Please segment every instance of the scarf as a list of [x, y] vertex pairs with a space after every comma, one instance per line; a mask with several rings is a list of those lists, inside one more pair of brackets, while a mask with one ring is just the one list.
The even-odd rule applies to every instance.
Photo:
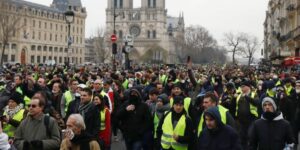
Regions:
[[8, 118], [14, 118], [12, 117], [22, 109], [24, 108], [24, 104], [20, 103], [20, 104], [15, 107], [16, 108], [10, 109], [8, 105], [4, 108], [4, 112], [10, 117]]
[[90, 146], [89, 144], [91, 140], [92, 142], [93, 138], [86, 133], [84, 132], [83, 132], [79, 135], [75, 135], [73, 139], [71, 141], [73, 144], [80, 145], [80, 150], [90, 150]]
[[87, 113], [93, 105], [93, 103], [91, 100], [89, 103], [80, 105], [78, 111], [79, 109], [79, 113], [83, 116], [81, 117], [85, 118], [86, 111]]

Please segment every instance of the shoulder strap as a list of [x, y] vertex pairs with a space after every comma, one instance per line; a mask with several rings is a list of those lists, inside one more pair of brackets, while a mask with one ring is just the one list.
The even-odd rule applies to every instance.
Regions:
[[46, 115], [45, 114], [44, 120], [44, 124], [46, 128], [46, 134], [49, 136], [51, 136], [51, 133], [49, 128], [50, 116]]

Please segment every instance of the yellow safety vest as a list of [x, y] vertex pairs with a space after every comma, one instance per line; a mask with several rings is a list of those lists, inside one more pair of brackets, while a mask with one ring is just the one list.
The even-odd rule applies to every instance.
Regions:
[[163, 135], [162, 133], [161, 141], [161, 145], [163, 149], [170, 149], [171, 147], [176, 150], [186, 150], [188, 149], [188, 145], [186, 144], [182, 144], [176, 141], [173, 137], [174, 133], [175, 134], [179, 136], [184, 136], [185, 132], [186, 124], [186, 116], [184, 115], [181, 116], [176, 126], [173, 129], [172, 118], [172, 112], [170, 112], [166, 117], [164, 120], [162, 127]]
[[65, 107], [64, 111], [67, 112], [68, 108], [68, 107], [70, 103], [73, 99], [72, 98], [72, 94], [70, 90], [66, 91], [64, 94], [66, 103], [65, 101]]
[[153, 124], [154, 122], [154, 138], [157, 138], [157, 133], [156, 133], [159, 122], [160, 119], [159, 118], [156, 112], [154, 114]]
[[[221, 120], [223, 124], [227, 124], [227, 116], [226, 114], [227, 112], [229, 110], [224, 107], [220, 105], [217, 106], [220, 114]], [[198, 135], [197, 133], [198, 137], [199, 137], [203, 129], [203, 125], [205, 117], [204, 119], [204, 113], [202, 113], [199, 123], [198, 128]]]
[[122, 85], [124, 89], [128, 89], [128, 86], [129, 82], [127, 78], [122, 84]]
[[105, 122], [105, 118], [106, 120], [105, 115], [107, 110], [108, 112], [107, 108], [105, 108], [101, 111], [100, 112], [100, 116], [101, 120], [100, 123], [101, 121], [100, 126], [100, 131], [102, 131], [106, 129]]
[[267, 89], [266, 93], [271, 97], [275, 97], [275, 93], [272, 91], [268, 89]]
[[[28, 104], [29, 105], [31, 100], [28, 96], [24, 95], [25, 108], [28, 108]], [[23, 92], [20, 87], [18, 87], [16, 88], [16, 92], [17, 92], [23, 96]]]
[[291, 92], [291, 90], [294, 88], [292, 86], [288, 87], [284, 86], [284, 87], [286, 90], [287, 97], [288, 96], [290, 96]]
[[[17, 129], [17, 128], [11, 125], [4, 122], [3, 123], [3, 131], [10, 137], [14, 137], [14, 134]], [[23, 118], [24, 113], [25, 109], [22, 109], [14, 115], [12, 119], [17, 121], [21, 121]], [[4, 114], [5, 115], [7, 115], [5, 111]]]
[[[184, 100], [184, 108], [188, 116], [189, 116], [189, 109], [191, 102], [191, 98], [190, 97], [186, 97]], [[174, 100], [172, 97], [170, 100], [170, 107], [174, 106], [173, 105]]]
[[[250, 106], [250, 113], [254, 115], [256, 117], [258, 117], [257, 107], [253, 105], [250, 103], [249, 102]], [[237, 115], [238, 112], [238, 103], [242, 95], [241, 93], [237, 98], [236, 101], [236, 117], [238, 114]], [[253, 91], [251, 94], [251, 98], [254, 99], [255, 95], [255, 94]]]

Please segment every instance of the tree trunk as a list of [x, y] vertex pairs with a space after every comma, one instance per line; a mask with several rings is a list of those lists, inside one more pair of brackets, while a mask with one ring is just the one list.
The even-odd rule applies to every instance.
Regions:
[[1, 57], [0, 66], [4, 65], [3, 64], [3, 58], [6, 46], [6, 42], [3, 43], [3, 44]]
[[233, 51], [232, 58], [232, 63], [235, 64], [235, 51]]

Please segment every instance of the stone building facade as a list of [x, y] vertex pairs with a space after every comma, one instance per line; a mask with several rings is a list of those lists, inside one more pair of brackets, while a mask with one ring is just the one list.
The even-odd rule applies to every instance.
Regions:
[[[32, 63], [34, 64], [39, 63], [43, 63], [50, 60], [54, 60], [58, 64], [63, 64], [70, 57], [70, 63], [79, 64], [84, 62], [85, 36], [85, 20], [87, 16], [86, 10], [82, 5], [80, 0], [53, 0], [53, 1], [50, 7], [42, 5], [21, 0], [9, 0], [6, 7], [10, 14], [18, 18], [19, 19], [18, 23], [20, 28], [14, 35], [7, 46], [4, 57], [4, 62]], [[66, 22], [64, 14], [67, 10], [72, 10], [75, 14], [74, 21], [71, 25], [70, 32], [72, 39], [72, 43], [68, 51], [68, 26]]]
[[300, 0], [269, 0], [268, 6], [268, 10], [266, 12], [266, 16], [264, 26], [264, 57], [267, 59], [272, 59], [275, 63], [280, 64], [283, 59], [287, 57], [293, 56], [298, 57], [300, 56], [300, 12]]
[[[106, 43], [106, 47], [107, 51], [111, 51], [112, 47], [111, 46], [110, 37], [113, 33], [115, 27], [116, 34], [118, 38], [119, 53], [124, 45], [123, 37], [127, 35], [131, 35], [134, 37], [134, 41], [133, 48], [129, 55], [130, 59], [138, 63], [178, 63], [178, 56], [181, 52], [180, 48], [176, 45], [176, 41], [183, 40], [184, 36], [184, 26], [185, 28], [183, 13], [180, 13], [179, 17], [171, 17], [167, 15], [167, 11], [166, 7], [165, 0], [141, 0], [141, 8], [134, 8], [133, 0], [107, 0], [108, 3], [106, 11], [106, 39], [108, 39]], [[114, 17], [115, 19], [115, 26], [114, 23]]]

